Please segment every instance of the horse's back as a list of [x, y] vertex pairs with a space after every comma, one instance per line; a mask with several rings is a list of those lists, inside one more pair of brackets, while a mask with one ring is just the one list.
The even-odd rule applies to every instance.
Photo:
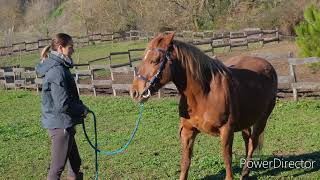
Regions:
[[[277, 75], [275, 70], [271, 64], [266, 60], [258, 57], [246, 56], [237, 56], [229, 59], [225, 62], [224, 63], [231, 71], [233, 76], [236, 78], [246, 80], [258, 80], [262, 83], [271, 83], [271, 88], [276, 89], [277, 87]], [[263, 80], [262, 82], [260, 81]]]
[[268, 76], [270, 75], [274, 75], [275, 71], [272, 65], [266, 60], [258, 57], [248, 56], [237, 56], [233, 57], [224, 62], [225, 65], [230, 68], [240, 69], [244, 69], [259, 73], [260, 74], [264, 74]]
[[[260, 118], [263, 113], [269, 110], [271, 106], [273, 107], [275, 103], [277, 90], [277, 77], [276, 72], [272, 65], [267, 61], [261, 58], [256, 57], [244, 56], [238, 56], [229, 59], [224, 63], [230, 70], [233, 81], [232, 85], [237, 95], [236, 102], [234, 102], [238, 108], [240, 115], [240, 120], [242, 123], [239, 128], [239, 130], [244, 128], [245, 124], [252, 124]], [[243, 123], [244, 121], [248, 121], [248, 123]]]

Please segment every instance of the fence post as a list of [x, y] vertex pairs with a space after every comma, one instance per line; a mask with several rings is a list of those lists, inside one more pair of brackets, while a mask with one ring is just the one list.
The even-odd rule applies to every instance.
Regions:
[[24, 40], [24, 50], [26, 53], [26, 42]]
[[263, 37], [263, 33], [262, 30], [259, 34], [260, 44], [262, 48], [264, 45]]
[[276, 29], [276, 34], [277, 42], [280, 43], [279, 31], [277, 27]]
[[293, 94], [294, 101], [297, 101], [298, 99], [298, 95], [297, 90], [293, 85], [294, 82], [295, 84], [296, 80], [295, 67], [295, 65], [291, 64], [289, 64], [290, 71], [290, 75], [292, 79], [293, 82], [291, 85], [292, 86]]

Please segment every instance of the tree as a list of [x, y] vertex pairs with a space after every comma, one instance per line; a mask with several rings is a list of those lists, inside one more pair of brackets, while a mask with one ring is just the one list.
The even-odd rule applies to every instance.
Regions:
[[312, 5], [306, 9], [304, 13], [304, 20], [300, 24], [295, 27], [295, 31], [297, 35], [296, 42], [299, 48], [299, 55], [303, 57], [310, 57], [314, 56], [316, 57], [320, 57], [320, 10], [314, 5]]
[[25, 9], [25, 13], [24, 20], [27, 26], [31, 27], [33, 31], [37, 33], [39, 36], [44, 37], [49, 37], [50, 30], [49, 25], [49, 17], [51, 13], [59, 4], [58, 4], [57, 0], [53, 1], [47, 0], [36, 0], [38, 1], [33, 1], [27, 4]]
[[7, 31], [8, 30], [16, 31], [17, 27], [22, 25], [22, 10], [21, 3], [17, 0], [2, 0], [4, 1], [0, 1], [0, 26], [1, 30]]
[[16, 0], [1, 0], [0, 3], [0, 33], [3, 33], [3, 39], [1, 43], [3, 45], [11, 45], [15, 40], [15, 32], [20, 29], [19, 28], [19, 27], [23, 27], [22, 8], [22, 4], [20, 1]]

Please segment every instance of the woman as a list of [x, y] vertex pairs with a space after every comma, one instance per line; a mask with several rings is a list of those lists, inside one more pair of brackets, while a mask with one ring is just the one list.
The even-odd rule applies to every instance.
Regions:
[[41, 54], [41, 62], [36, 68], [37, 74], [41, 77], [43, 77], [42, 94], [42, 102], [41, 106], [42, 116], [42, 127], [48, 129], [51, 140], [51, 162], [48, 176], [48, 180], [59, 180], [66, 163], [68, 167], [68, 179], [82, 179], [82, 174], [80, 170], [81, 161], [76, 143], [74, 137], [76, 124], [81, 124], [88, 112], [88, 108], [83, 104], [79, 97], [74, 79], [69, 69], [73, 67], [73, 63], [71, 57], [74, 51], [72, 38], [68, 35], [63, 33], [58, 33], [51, 41], [50, 45], [44, 48]]

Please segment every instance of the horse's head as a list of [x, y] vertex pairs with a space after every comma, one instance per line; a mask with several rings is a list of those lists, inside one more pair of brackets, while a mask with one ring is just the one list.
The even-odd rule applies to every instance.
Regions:
[[133, 81], [132, 87], [133, 89], [133, 97], [137, 100], [141, 102], [145, 102], [151, 95], [159, 90], [163, 86], [171, 80], [171, 74], [169, 66], [172, 62], [171, 61], [174, 55], [173, 50], [171, 43], [175, 33], [170, 33], [172, 34], [164, 35], [160, 34], [160, 35], [152, 40], [149, 44], [145, 52], [143, 60], [138, 69], [136, 69], [136, 75]]

